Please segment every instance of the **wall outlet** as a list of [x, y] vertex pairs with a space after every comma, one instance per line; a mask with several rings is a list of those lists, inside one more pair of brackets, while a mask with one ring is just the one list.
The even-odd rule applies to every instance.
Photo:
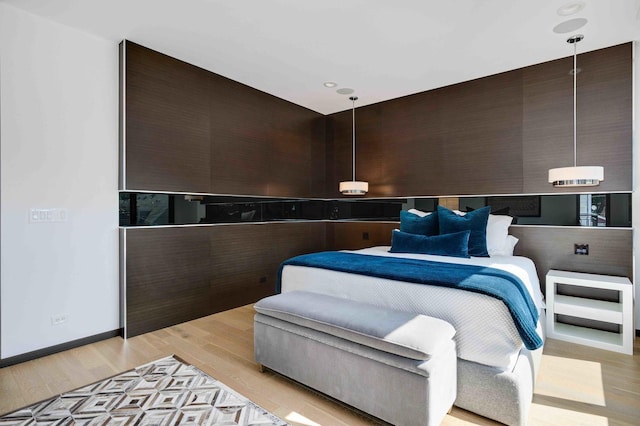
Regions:
[[574, 246], [574, 254], [579, 255], [588, 255], [589, 253], [589, 244], [581, 244], [575, 243]]
[[57, 314], [51, 316], [51, 326], [60, 325], [64, 323], [67, 322], [68, 318], [68, 314]]

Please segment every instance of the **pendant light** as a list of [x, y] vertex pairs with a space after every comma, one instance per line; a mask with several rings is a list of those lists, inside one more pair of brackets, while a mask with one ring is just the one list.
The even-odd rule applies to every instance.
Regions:
[[364, 195], [368, 192], [368, 182], [364, 181], [355, 181], [356, 171], [356, 162], [355, 139], [355, 102], [358, 98], [354, 96], [348, 98], [353, 102], [352, 113], [352, 181], [344, 181], [340, 182], [339, 189], [342, 194], [351, 196]]
[[548, 181], [556, 187], [571, 187], [596, 186], [600, 184], [600, 181], [604, 180], [604, 170], [602, 166], [577, 166], [577, 112], [576, 101], [577, 83], [577, 52], [576, 54], [577, 44], [585, 37], [582, 35], [575, 35], [567, 40], [568, 43], [573, 44], [574, 48], [573, 83], [573, 148], [574, 160], [573, 167], [566, 167], [549, 169], [548, 176]]

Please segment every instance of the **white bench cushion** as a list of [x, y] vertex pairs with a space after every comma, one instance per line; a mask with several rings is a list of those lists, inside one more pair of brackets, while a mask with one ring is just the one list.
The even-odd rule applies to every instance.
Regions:
[[456, 332], [452, 325], [445, 321], [424, 315], [388, 309], [373, 305], [316, 293], [301, 291], [291, 291], [260, 300], [255, 306], [256, 312], [329, 334], [383, 351], [416, 360], [426, 360], [438, 352], [439, 348], [446, 348]]

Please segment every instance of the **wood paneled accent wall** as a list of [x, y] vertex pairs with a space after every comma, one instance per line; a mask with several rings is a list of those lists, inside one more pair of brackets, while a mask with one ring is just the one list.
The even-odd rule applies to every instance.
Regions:
[[[632, 191], [632, 44], [629, 43], [578, 55], [577, 96], [577, 165], [603, 165], [606, 178], [596, 190], [601, 191]], [[549, 168], [572, 166], [573, 159], [573, 76], [569, 74], [573, 66], [573, 58], [572, 57], [523, 68], [523, 133], [522, 138], [523, 159], [523, 193], [560, 192], [575, 192], [575, 188], [554, 189], [547, 183], [547, 172]]]
[[[599, 229], [580, 227], [513, 226], [508, 231], [519, 239], [513, 254], [528, 257], [533, 260], [536, 265], [543, 292], [546, 273], [551, 269], [610, 275], [622, 276], [633, 279], [633, 229]], [[589, 255], [574, 255], [574, 243], [584, 243], [589, 244]]]
[[314, 197], [322, 193], [325, 185], [325, 119], [322, 115], [234, 81], [126, 40], [121, 46], [124, 95], [122, 99], [123, 116], [120, 189], [125, 190], [305, 197]]
[[301, 254], [324, 250], [326, 246], [325, 223], [308, 223], [252, 224], [158, 228], [130, 228], [123, 230], [124, 259], [127, 267], [123, 270], [126, 295], [123, 299], [124, 327], [126, 338], [239, 306], [255, 302], [261, 298], [274, 294], [279, 264], [287, 258]]
[[399, 223], [391, 222], [329, 222], [327, 225], [327, 250], [354, 250], [376, 246], [386, 246], [391, 244], [391, 234], [394, 229], [399, 229]]
[[[120, 190], [302, 197], [338, 197], [338, 182], [351, 177], [351, 111], [324, 116], [131, 42], [124, 42], [120, 48], [123, 60]], [[548, 168], [572, 164], [572, 100], [571, 57], [359, 108], [356, 112], [357, 142], [357, 179], [370, 181], [369, 197], [544, 193], [572, 191], [553, 189], [546, 181]], [[391, 231], [398, 223], [352, 222], [312, 222], [122, 229], [123, 322], [128, 337], [252, 302], [273, 293], [279, 263], [290, 256], [328, 249], [351, 249], [390, 244]], [[597, 191], [631, 191], [631, 43], [580, 55], [578, 83], [578, 163], [605, 166], [605, 179]], [[512, 227], [512, 233], [521, 239], [516, 253], [535, 259], [541, 278], [550, 267], [631, 276], [631, 231]], [[573, 242], [589, 242], [591, 254], [582, 258], [571, 254]]]
[[[370, 181], [369, 197], [544, 193], [575, 192], [575, 188], [555, 189], [547, 181], [548, 168], [573, 165], [573, 77], [569, 74], [573, 65], [572, 57], [562, 59], [359, 108], [356, 112], [357, 179]], [[602, 165], [605, 169], [605, 179], [597, 191], [632, 191], [632, 45], [628, 43], [579, 55], [578, 96], [578, 165]], [[327, 154], [327, 195], [336, 196], [339, 181], [349, 178], [351, 173], [351, 111], [328, 115]]]

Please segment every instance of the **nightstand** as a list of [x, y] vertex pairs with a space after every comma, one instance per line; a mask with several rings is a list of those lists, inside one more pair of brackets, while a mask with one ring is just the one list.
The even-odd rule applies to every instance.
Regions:
[[[546, 325], [547, 337], [609, 350], [626, 354], [633, 355], [633, 286], [628, 278], [584, 273], [550, 270], [546, 276]], [[618, 301], [616, 302], [558, 294], [558, 285], [594, 288], [618, 292]], [[620, 333], [598, 330], [587, 327], [566, 324], [557, 322], [556, 314], [620, 325]]]

